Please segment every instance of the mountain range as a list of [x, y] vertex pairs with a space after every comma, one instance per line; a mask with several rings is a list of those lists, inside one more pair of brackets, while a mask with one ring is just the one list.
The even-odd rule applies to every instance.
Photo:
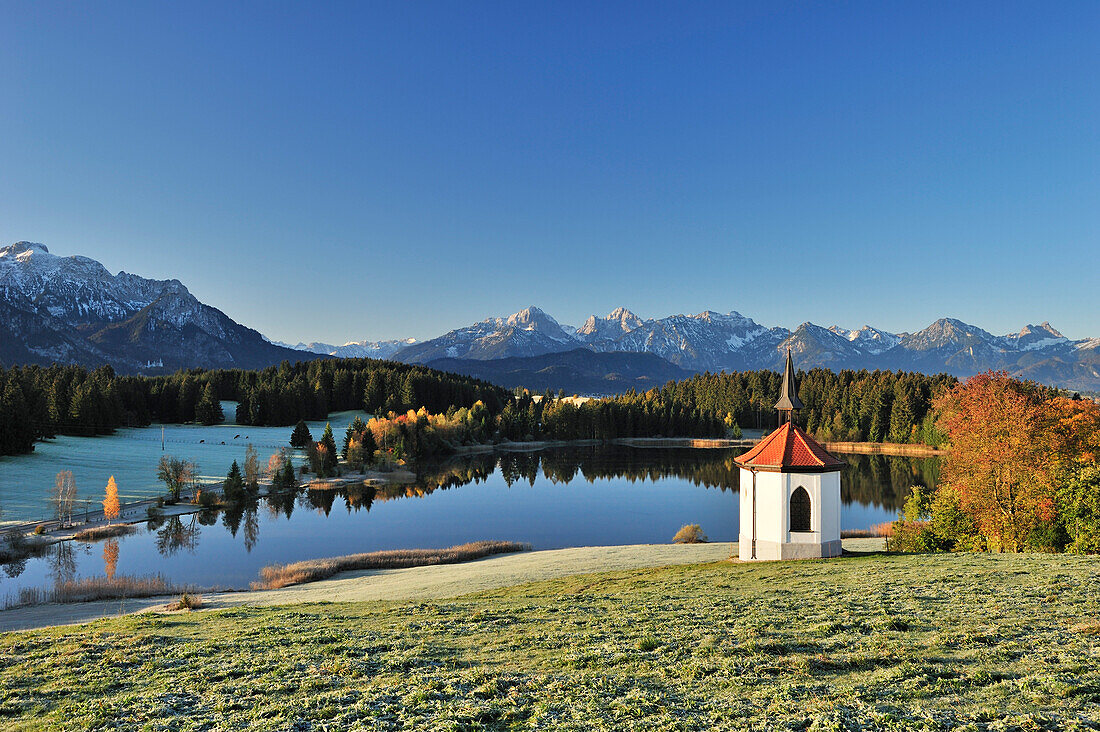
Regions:
[[[724, 314], [708, 311], [695, 315], [680, 315], [644, 320], [623, 307], [604, 317], [592, 316], [579, 328], [566, 327], [535, 306], [506, 317], [492, 318], [395, 351], [390, 358], [410, 363], [432, 364], [546, 356], [582, 348], [599, 353], [651, 353], [688, 372], [780, 369], [787, 347], [794, 353], [800, 368], [908, 370], [929, 373], [948, 372], [961, 378], [992, 369], [1070, 389], [1089, 391], [1100, 390], [1100, 338], [1070, 340], [1048, 323], [1024, 326], [1020, 331], [999, 336], [956, 319], [942, 318], [916, 333], [893, 333], [866, 325], [856, 331], [837, 326], [827, 328], [806, 322], [793, 331], [780, 327], [766, 327], [737, 312]], [[498, 369], [469, 367], [463, 372], [487, 378]]]
[[200, 303], [179, 280], [151, 280], [124, 272], [113, 275], [99, 262], [83, 256], [59, 257], [50, 253], [45, 245], [28, 242], [19, 242], [0, 249], [0, 364], [29, 364], [72, 363], [93, 367], [107, 363], [124, 373], [162, 373], [198, 366], [210, 368], [261, 368], [284, 360], [299, 361], [307, 359], [303, 352], [271, 344], [256, 331], [238, 324], [216, 308]]
[[1084, 391], [1100, 391], [1100, 338], [1069, 340], [1047, 322], [1000, 336], [955, 319], [944, 318], [915, 333], [895, 333], [867, 326], [855, 330], [804, 323], [794, 330], [764, 326], [737, 312], [711, 312], [646, 320], [621, 307], [604, 317], [592, 315], [579, 327], [566, 326], [533, 305], [507, 317], [490, 318], [429, 340], [356, 341], [339, 346], [323, 343], [289, 345], [271, 341], [195, 298], [179, 280], [154, 280], [123, 272], [113, 276], [101, 263], [83, 256], [57, 257], [41, 244], [20, 242], [0, 249], [0, 364], [74, 363], [93, 367], [107, 363], [126, 373], [166, 373], [182, 368], [260, 368], [280, 362], [329, 357], [368, 357], [431, 365], [511, 385], [606, 393], [639, 388], [700, 371], [780, 369], [787, 347], [795, 353], [799, 368], [880, 369], [951, 373], [962, 378], [991, 368], [1051, 385]]

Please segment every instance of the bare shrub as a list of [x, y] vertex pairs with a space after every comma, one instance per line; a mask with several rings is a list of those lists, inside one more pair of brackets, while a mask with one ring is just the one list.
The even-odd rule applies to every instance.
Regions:
[[252, 584], [252, 589], [275, 589], [297, 584], [325, 579], [340, 572], [354, 570], [403, 568], [420, 566], [460, 563], [496, 554], [531, 550], [530, 544], [502, 541], [481, 541], [440, 549], [391, 550], [304, 561], [285, 565], [270, 565], [260, 570], [261, 580]]
[[673, 543], [687, 544], [704, 543], [708, 541], [707, 537], [699, 524], [688, 524], [681, 527], [672, 539]]
[[184, 592], [177, 601], [168, 605], [168, 610], [191, 610], [200, 609], [203, 605], [203, 599], [201, 595]]
[[73, 538], [79, 541], [88, 542], [128, 535], [135, 532], [137, 527], [127, 524], [118, 524], [88, 528], [75, 533]]

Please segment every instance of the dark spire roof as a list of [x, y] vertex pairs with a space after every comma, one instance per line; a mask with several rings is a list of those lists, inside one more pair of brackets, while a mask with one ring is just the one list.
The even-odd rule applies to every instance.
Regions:
[[795, 381], [793, 364], [790, 347], [788, 348], [780, 397], [775, 406], [778, 411], [785, 411], [801, 409], [803, 405], [798, 396]]

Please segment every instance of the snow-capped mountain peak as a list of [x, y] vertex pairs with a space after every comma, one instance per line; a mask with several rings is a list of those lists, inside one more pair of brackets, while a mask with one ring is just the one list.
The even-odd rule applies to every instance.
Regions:
[[615, 339], [641, 326], [643, 322], [639, 317], [629, 310], [623, 307], [618, 307], [603, 319], [594, 315], [590, 316], [582, 326], [575, 331], [577, 336], [588, 343], [601, 339]]
[[855, 346], [868, 353], [877, 354], [887, 351], [897, 345], [902, 338], [898, 335], [866, 325], [857, 330], [850, 330], [834, 324], [828, 330], [846, 339]]
[[415, 338], [400, 339], [379, 341], [351, 341], [339, 346], [320, 342], [302, 343], [293, 346], [278, 341], [272, 342], [276, 345], [310, 353], [333, 356], [339, 358], [371, 358], [385, 360], [391, 359], [398, 351], [419, 342]]
[[547, 337], [560, 342], [570, 342], [575, 340], [575, 336], [569, 332], [552, 317], [536, 306], [531, 306], [507, 317], [504, 321], [505, 325], [529, 331], [538, 331]]
[[18, 259], [24, 261], [29, 261], [35, 254], [46, 255], [53, 257], [55, 255], [50, 255], [47, 247], [40, 243], [24, 241], [20, 241], [6, 247], [0, 248], [0, 258], [7, 258]]
[[1009, 346], [1022, 351], [1031, 351], [1049, 348], [1055, 346], [1064, 346], [1071, 342], [1045, 320], [1041, 325], [1037, 326], [1030, 324], [1025, 325], [1018, 333], [1005, 335], [1003, 338]]
[[166, 364], [166, 370], [188, 366], [227, 367], [265, 366], [292, 356], [294, 352], [265, 343], [259, 334], [232, 321], [223, 313], [198, 301], [179, 280], [153, 280], [122, 272], [113, 276], [99, 261], [83, 256], [56, 257], [43, 244], [19, 242], [0, 249], [0, 301], [6, 321], [0, 324], [17, 337], [10, 340], [16, 350], [6, 357], [12, 362], [101, 364], [107, 362], [124, 371], [143, 371], [149, 363]]

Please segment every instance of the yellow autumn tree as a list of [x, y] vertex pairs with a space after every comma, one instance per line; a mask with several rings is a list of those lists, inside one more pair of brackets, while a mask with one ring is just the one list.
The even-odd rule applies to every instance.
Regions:
[[120, 505], [118, 495], [118, 488], [113, 474], [109, 479], [105, 493], [105, 498], [103, 502], [104, 517], [110, 522], [120, 514]]

